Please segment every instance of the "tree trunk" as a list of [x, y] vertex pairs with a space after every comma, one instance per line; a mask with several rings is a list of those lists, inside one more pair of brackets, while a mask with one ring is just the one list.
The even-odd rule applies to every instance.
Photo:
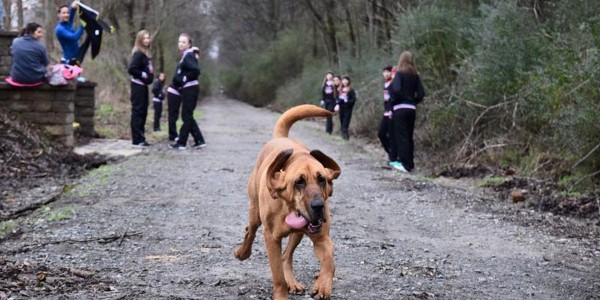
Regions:
[[19, 30], [23, 28], [24, 26], [24, 20], [23, 9], [23, 5], [22, 0], [16, 0], [17, 10], [18, 24], [18, 28]]
[[11, 0], [2, 0], [3, 6], [5, 11], [5, 15], [3, 20], [0, 20], [1, 21], [3, 22], [3, 26], [4, 30], [8, 30], [7, 31], [11, 29]]

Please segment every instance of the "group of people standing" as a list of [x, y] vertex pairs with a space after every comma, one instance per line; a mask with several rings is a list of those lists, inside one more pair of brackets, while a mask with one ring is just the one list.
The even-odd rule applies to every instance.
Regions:
[[[349, 127], [352, 115], [353, 108], [356, 101], [356, 93], [351, 84], [351, 80], [349, 76], [344, 76], [336, 75], [332, 72], [328, 72], [325, 77], [322, 84], [322, 95], [321, 106], [332, 112], [335, 112], [339, 113], [340, 123], [340, 134], [343, 139], [348, 140], [349, 138]], [[333, 117], [327, 117], [326, 122], [326, 131], [329, 135], [333, 133]]]
[[378, 136], [384, 149], [388, 155], [389, 165], [393, 168], [403, 172], [411, 172], [414, 168], [414, 142], [413, 138], [416, 116], [416, 107], [423, 99], [425, 95], [424, 88], [416, 67], [412, 54], [408, 50], [401, 53], [398, 63], [396, 67], [389, 66], [383, 67], [382, 74], [385, 81], [383, 87], [383, 98], [384, 110], [379, 129]]
[[[411, 53], [406, 51], [401, 53], [397, 67], [387, 66], [383, 68], [382, 73], [384, 79], [383, 90], [383, 98], [384, 112], [379, 127], [378, 136], [381, 143], [388, 156], [390, 166], [402, 172], [411, 172], [414, 168], [414, 142], [413, 138], [416, 116], [416, 106], [423, 100], [425, 93], [424, 88]], [[340, 76], [328, 71], [323, 81], [321, 90], [322, 94], [321, 106], [328, 110], [339, 114], [340, 122], [340, 133], [343, 139], [349, 140], [349, 134], [348, 130], [354, 105], [356, 101], [356, 93], [348, 76]], [[333, 131], [333, 117], [327, 117], [325, 131], [330, 135]]]
[[[178, 49], [180, 53], [180, 59], [170, 84], [167, 90], [168, 112], [168, 128], [169, 140], [175, 143], [168, 145], [174, 149], [186, 149], [190, 133], [195, 141], [191, 148], [204, 148], [206, 144], [198, 125], [194, 118], [193, 113], [196, 106], [199, 94], [199, 81], [200, 69], [198, 61], [199, 57], [199, 49], [192, 46], [192, 39], [188, 34], [182, 33], [178, 39]], [[150, 33], [146, 30], [141, 30], [137, 34], [128, 71], [131, 76], [131, 120], [132, 144], [136, 146], [147, 147], [151, 145], [146, 141], [144, 126], [147, 118], [149, 99], [148, 85], [152, 84], [154, 115], [154, 131], [160, 130], [160, 119], [162, 112], [162, 103], [164, 99], [164, 86], [165, 78], [164, 73], [160, 73], [154, 82], [154, 70], [152, 62]], [[183, 123], [178, 133], [176, 125], [180, 112]]]

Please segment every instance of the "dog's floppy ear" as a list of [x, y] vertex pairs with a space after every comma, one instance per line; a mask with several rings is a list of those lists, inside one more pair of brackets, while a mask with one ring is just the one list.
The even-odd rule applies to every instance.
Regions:
[[282, 169], [293, 152], [293, 149], [287, 149], [280, 152], [272, 162], [267, 171], [267, 187], [272, 197], [276, 200], [278, 192], [286, 188], [285, 181], [285, 173]]
[[333, 180], [338, 178], [341, 174], [341, 170], [337, 163], [331, 158], [323, 153], [319, 150], [312, 150], [309, 154], [319, 161], [330, 173], [329, 176], [329, 180]]

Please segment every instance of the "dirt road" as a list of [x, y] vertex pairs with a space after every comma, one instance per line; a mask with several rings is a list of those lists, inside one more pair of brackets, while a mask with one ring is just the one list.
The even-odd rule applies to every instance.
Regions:
[[[262, 239], [258, 237], [251, 258], [241, 263], [233, 258], [232, 251], [240, 242], [247, 219], [246, 183], [259, 149], [269, 138], [278, 114], [222, 98], [210, 98], [201, 103], [202, 116], [199, 123], [208, 145], [204, 150], [171, 150], [164, 141], [116, 164], [104, 166], [81, 179], [54, 204], [30, 216], [22, 233], [0, 244], [0, 265], [13, 273], [0, 276], [0, 299], [270, 299], [271, 280]], [[291, 136], [300, 139], [310, 148], [321, 150], [337, 160], [342, 169], [342, 175], [335, 183], [331, 200], [336, 269], [333, 299], [600, 299], [600, 247], [598, 241], [551, 235], [535, 226], [522, 226], [501, 209], [485, 210], [485, 202], [496, 201], [477, 189], [444, 185], [416, 174], [402, 174], [386, 168], [382, 153], [369, 151], [357, 140], [346, 141], [325, 134], [321, 124], [301, 121], [292, 128]], [[299, 280], [309, 286], [319, 267], [306, 238], [296, 251], [295, 270]], [[547, 218], [534, 212], [516, 209], [508, 214], [522, 218]], [[308, 299], [308, 295], [294, 295], [290, 299]]]

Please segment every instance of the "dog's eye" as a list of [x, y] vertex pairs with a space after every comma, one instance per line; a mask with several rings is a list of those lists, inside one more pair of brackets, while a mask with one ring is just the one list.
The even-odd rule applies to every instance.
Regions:
[[320, 175], [317, 176], [317, 181], [319, 185], [324, 186], [326, 184], [326, 180], [324, 176]]
[[295, 184], [296, 188], [301, 189], [302, 189], [306, 186], [306, 182], [304, 178], [301, 177], [299, 178], [295, 181]]

